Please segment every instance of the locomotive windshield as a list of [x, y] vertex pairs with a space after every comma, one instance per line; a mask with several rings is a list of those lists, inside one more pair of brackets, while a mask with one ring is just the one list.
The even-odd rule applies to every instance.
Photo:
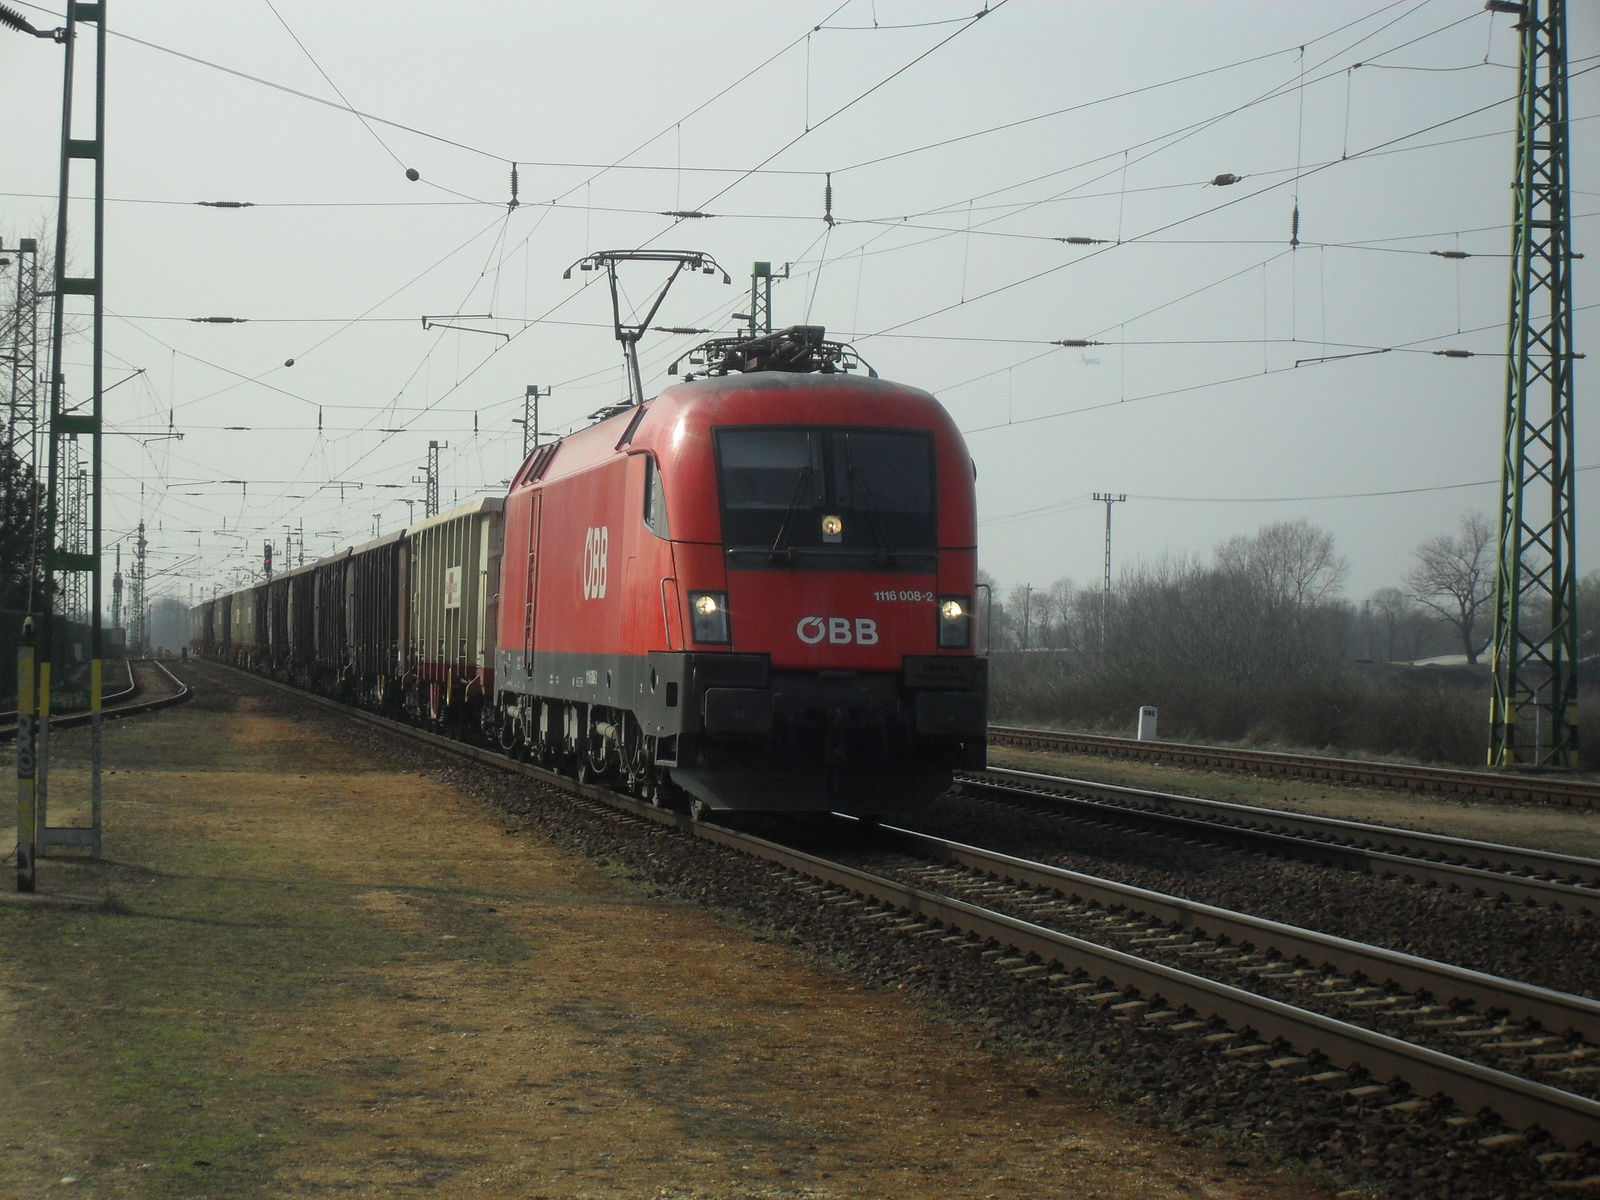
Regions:
[[876, 429], [747, 427], [716, 430], [715, 439], [721, 499], [723, 542], [731, 550], [757, 550], [791, 563], [800, 552], [824, 552], [833, 555], [867, 552], [876, 558], [908, 551], [929, 552], [937, 549], [933, 441], [927, 433]]

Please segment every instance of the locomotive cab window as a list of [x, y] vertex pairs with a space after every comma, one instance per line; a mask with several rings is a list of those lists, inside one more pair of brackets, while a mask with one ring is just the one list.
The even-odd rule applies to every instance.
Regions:
[[645, 525], [660, 538], [669, 539], [669, 533], [664, 492], [660, 472], [653, 455], [645, 454], [645, 476], [643, 520]]
[[731, 551], [762, 551], [789, 563], [802, 553], [875, 558], [907, 552], [927, 553], [937, 549], [933, 439], [921, 431], [845, 428], [742, 427], [714, 431], [724, 545]]

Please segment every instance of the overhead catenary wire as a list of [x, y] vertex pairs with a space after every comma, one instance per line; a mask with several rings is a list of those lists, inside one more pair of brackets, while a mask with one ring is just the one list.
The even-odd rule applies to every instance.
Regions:
[[[898, 334], [886, 334], [881, 336], [894, 336], [917, 339], [917, 340], [939, 338], [943, 335], [933, 334], [924, 334], [913, 332], [905, 332]], [[825, 249], [822, 260], [824, 262], [829, 262], [833, 261], [835, 255], [842, 253], [849, 253], [855, 251], [834, 251], [830, 246]], [[591, 324], [597, 327], [602, 323], [565, 322], [557, 318], [551, 318], [549, 323], [559, 326]], [[492, 253], [503, 256], [507, 248], [506, 240], [502, 238]], [[1128, 345], [1154, 344], [1151, 339], [1125, 339]], [[807, 289], [810, 295], [816, 295], [817, 291], [816, 280], [811, 281], [812, 286]], [[848, 227], [849, 223], [848, 219], [840, 217], [840, 224], [841, 229]], [[973, 230], [981, 237], [988, 235], [991, 231], [978, 229], [980, 230]], [[1152, 245], [1159, 244], [1160, 240], [1154, 238], [1146, 239], [1146, 243]], [[1327, 346], [1329, 344], [1324, 339], [1315, 344]], [[995, 236], [1005, 236], [1001, 231], [993, 231]], [[1409, 252], [1418, 253], [1427, 253], [1427, 250], [1415, 250]], [[376, 316], [372, 320], [378, 320], [393, 319]], [[469, 412], [474, 410], [468, 409], [462, 409], [461, 412]], [[324, 319], [332, 325], [333, 319]], [[288, 320], [295, 318], [285, 317], [279, 319]], [[993, 339], [998, 343], [1004, 339]], [[769, 217], [774, 214], [760, 214]], [[268, 320], [273, 318], [258, 318], [262, 320]], [[1198, 243], [1202, 239], [1193, 239]], [[620, 211], [623, 206], [617, 206]], [[1311, 243], [1307, 242], [1302, 244], [1308, 245]], [[343, 430], [343, 423], [339, 428]], [[816, 219], [813, 214], [811, 219]], [[758, 214], [751, 214], [752, 217]], [[350, 406], [354, 408], [359, 406]], [[841, 240], [836, 238], [833, 240]]]
[[[1440, 334], [1390, 346], [1376, 347], [1362, 352], [1300, 362], [1291, 365], [1232, 375], [1227, 377], [1169, 388], [1136, 396], [1101, 402], [1070, 409], [964, 429], [965, 436], [1044, 422], [1127, 405], [1140, 401], [1165, 398], [1259, 379], [1266, 375], [1278, 375], [1318, 365], [1352, 361], [1359, 358], [1407, 351], [1457, 334]], [[1600, 303], [1574, 307], [1574, 313], [1600, 308]], [[1499, 324], [1482, 326], [1465, 332], [1471, 333], [1500, 328]], [[1032, 357], [1037, 358], [1060, 351], [1053, 349]], [[1000, 373], [1010, 368], [1001, 368], [991, 374]], [[941, 390], [947, 393], [954, 389], [947, 387]]]
[[[1358, 499], [1386, 498], [1469, 489], [1500, 484], [1498, 477], [1444, 484], [1349, 492], [1283, 496], [1258, 496], [1254, 497], [1187, 495], [1181, 496], [1138, 493], [1128, 493], [1130, 499], [1156, 503], [1213, 504], [1261, 504], [1306, 503]], [[981, 519], [976, 523], [981, 527], [1010, 524], [1057, 515], [1091, 506], [1094, 502], [1085, 495], [1029, 509]], [[1600, 470], [1600, 462], [1575, 468], [1581, 472]]]
[[[1341, 165], [1395, 144], [1512, 102], [1513, 97], [1505, 97], [1476, 107], [1470, 110], [1380, 142], [1345, 159], [1331, 161], [1305, 174], [1309, 175]], [[1134, 236], [1128, 241], [1135, 241], [1176, 228], [1253, 199], [1284, 186], [1285, 181], [1265, 185], [1257, 190], [1159, 225], [1143, 234]], [[999, 285], [969, 299], [968, 304], [983, 300], [1054, 274], [1118, 247], [1113, 244], [1094, 249], [1072, 261], [1041, 269], [1021, 278]], [[887, 326], [865, 337], [869, 338], [927, 320], [961, 306], [949, 304]]]
[[372, 136], [386, 153], [404, 170], [407, 166], [374, 129], [368, 118], [355, 109], [343, 92], [323, 68], [304, 43], [284, 19], [272, 0], [262, 0], [318, 73], [333, 90], [348, 111], [355, 115], [362, 125]]

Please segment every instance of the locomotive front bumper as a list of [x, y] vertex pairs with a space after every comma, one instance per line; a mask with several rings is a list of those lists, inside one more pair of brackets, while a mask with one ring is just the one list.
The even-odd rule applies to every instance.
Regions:
[[765, 656], [729, 654], [668, 655], [680, 662], [653, 662], [659, 687], [664, 670], [675, 676], [680, 740], [674, 780], [714, 808], [888, 812], [920, 807], [948, 787], [952, 769], [983, 767], [986, 753], [987, 660], [973, 657], [907, 656], [900, 672], [774, 671]]

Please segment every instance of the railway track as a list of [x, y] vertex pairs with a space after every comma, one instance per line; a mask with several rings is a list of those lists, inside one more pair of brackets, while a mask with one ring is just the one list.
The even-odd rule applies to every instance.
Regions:
[[1361, 1026], [1400, 1028], [1408, 1040], [1463, 1052], [1461, 1056], [1596, 1099], [1600, 1073], [1600, 1002], [1210, 905], [906, 829], [884, 826], [878, 838], [883, 848], [905, 860], [888, 866], [895, 876], [923, 882], [1050, 926], [1148, 953], [1248, 989], [1305, 1004]]
[[[1389, 1108], [1406, 1115], [1429, 1106], [1425, 1098], [1443, 1092], [1464, 1115], [1490, 1109], [1515, 1129], [1541, 1128], [1572, 1147], [1600, 1138], [1600, 1100], [1534, 1076], [1552, 1077], [1570, 1084], [1586, 1077], [1600, 1004], [1206, 906], [894, 828], [879, 834], [905, 850], [912, 861], [887, 875], [647, 803], [254, 676], [257, 682], [451, 754], [561, 789], [587, 804], [667, 826], [771, 863], [774, 876], [861, 922], [909, 938], [925, 938], [980, 955], [1022, 987], [1038, 988], [1059, 1002], [1104, 1008], [1158, 1036], [1199, 1038], [1221, 1057], [1260, 1060], [1268, 1070], [1300, 1076], [1305, 1086], [1336, 1090], [1355, 1114]], [[1292, 995], [1316, 978], [1328, 1000], [1356, 1013], [1371, 1009], [1364, 1024], [1162, 960], [1200, 954], [1234, 958], [1229, 968]], [[1477, 1047], [1468, 1058], [1375, 1027], [1390, 1018], [1442, 1022], [1425, 1036], [1435, 1042], [1452, 1035]], [[1099, 941], [1053, 926], [1090, 912]], [[983, 893], [991, 881], [1011, 891], [1009, 902], [1028, 915], [1005, 911]], [[1406, 987], [1455, 1000], [1456, 1006], [1407, 997]], [[894, 876], [921, 870], [920, 882]], [[1492, 1135], [1486, 1146], [1514, 1135]], [[1450, 1119], [1470, 1126], [1472, 1115]], [[1388, 987], [1362, 983], [1381, 977]]]
[[[127, 660], [130, 684], [127, 688], [105, 695], [104, 700], [122, 699], [119, 703], [103, 707], [102, 719], [115, 719], [156, 711], [182, 703], [189, 699], [192, 690], [158, 660], [153, 659]], [[134, 661], [148, 663], [166, 676], [177, 690], [167, 695], [141, 700], [137, 699], [140, 689], [134, 676]], [[93, 714], [85, 711], [50, 716], [50, 728], [54, 730], [86, 726], [92, 723]], [[0, 717], [0, 741], [14, 740], [17, 733], [15, 710]]]
[[962, 792], [1020, 803], [1041, 804], [1076, 819], [1142, 828], [1171, 836], [1267, 852], [1339, 867], [1409, 878], [1425, 884], [1513, 900], [1600, 913], [1600, 860], [1384, 826], [1013, 769], [995, 768], [957, 776]]
[[[139, 687], [133, 669], [133, 660], [123, 660], [128, 678], [125, 686], [115, 691], [103, 693], [102, 704], [129, 701], [138, 695]], [[0, 736], [14, 736], [17, 714], [15, 710], [0, 711]], [[4, 733], [9, 728], [10, 734]]]
[[1319, 756], [1137, 740], [1129, 738], [992, 725], [988, 728], [990, 744], [1030, 750], [1099, 755], [1333, 781], [1357, 783], [1458, 796], [1587, 807], [1600, 807], [1600, 781], [1482, 771], [1433, 768]]

